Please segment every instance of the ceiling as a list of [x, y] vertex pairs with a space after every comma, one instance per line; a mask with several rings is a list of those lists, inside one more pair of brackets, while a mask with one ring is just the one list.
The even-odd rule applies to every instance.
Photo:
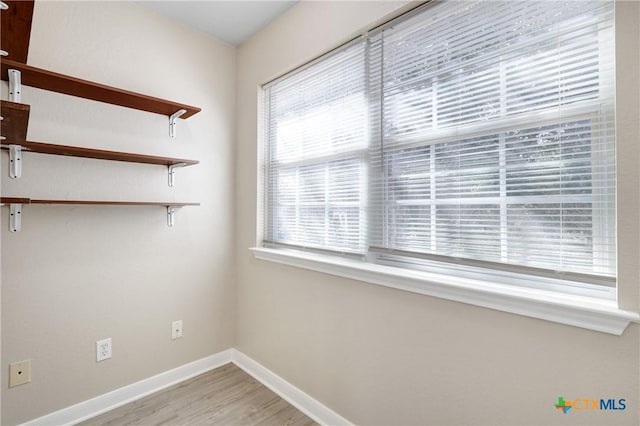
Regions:
[[212, 1], [175, 0], [169, 1], [159, 1], [138, 1], [141, 5], [177, 21], [206, 33], [233, 46], [237, 46], [246, 40], [297, 2], [297, 0], [268, 1], [246, 1], [242, 0]]

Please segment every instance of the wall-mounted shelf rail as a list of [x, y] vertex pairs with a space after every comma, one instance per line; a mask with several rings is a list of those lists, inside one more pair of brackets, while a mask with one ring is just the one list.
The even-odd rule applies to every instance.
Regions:
[[26, 63], [27, 59], [32, 23], [34, 4], [34, 0], [26, 0], [14, 1], [4, 0], [3, 2], [7, 7], [2, 7], [0, 27], [0, 49], [7, 54], [2, 54], [3, 57], [17, 62]]
[[175, 117], [186, 119], [202, 110], [199, 108], [137, 93], [73, 77], [35, 67], [3, 58], [1, 66], [1, 79], [11, 82], [8, 70], [17, 70], [20, 74], [20, 84], [60, 93], [135, 109], [165, 115], [170, 119], [170, 133], [175, 133]]
[[[175, 168], [199, 164], [199, 161], [193, 160], [169, 157], [155, 156], [125, 152], [112, 151], [45, 143], [27, 141], [19, 143], [13, 143], [8, 139], [1, 141], [2, 149], [10, 149], [10, 157], [15, 155], [16, 146], [20, 149], [21, 153], [27, 152], [67, 156], [127, 162], [146, 164], [166, 166], [168, 171], [168, 185], [173, 187], [175, 180]], [[11, 149], [15, 151], [11, 155]]]
[[88, 205], [111, 206], [158, 206], [167, 208], [167, 222], [168, 226], [173, 226], [175, 222], [175, 217], [176, 209], [187, 206], [199, 206], [201, 203], [183, 202], [167, 202], [131, 201], [84, 200], [50, 199], [33, 199], [22, 197], [1, 197], [0, 204], [5, 205], [9, 205], [10, 209], [9, 231], [16, 232], [20, 231], [21, 227], [22, 206], [26, 204], [32, 205], [36, 204], [53, 205]]

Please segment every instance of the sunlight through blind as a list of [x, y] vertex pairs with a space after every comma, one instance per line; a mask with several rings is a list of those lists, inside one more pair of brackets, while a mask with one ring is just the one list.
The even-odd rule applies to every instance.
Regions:
[[381, 110], [377, 116], [381, 135], [372, 142], [372, 153], [383, 153], [372, 158], [373, 193], [379, 196], [371, 208], [376, 226], [370, 228], [372, 244], [381, 248], [503, 263], [579, 273], [615, 276], [615, 182], [613, 56], [613, 4], [596, 2], [489, 2], [444, 2], [369, 39], [371, 69], [380, 71], [371, 74], [370, 87], [376, 88]]
[[265, 241], [295, 246], [366, 255], [373, 261], [380, 252], [406, 258], [437, 260], [541, 270], [614, 280], [616, 275], [614, 58], [613, 1], [545, 2], [458, 1], [433, 3], [416, 13], [379, 30], [360, 41], [265, 87], [266, 196]]
[[365, 59], [364, 43], [359, 43], [285, 80], [266, 89], [265, 97], [267, 157], [266, 184], [267, 211], [266, 236], [269, 241], [298, 246], [348, 252], [362, 252], [365, 248], [364, 241], [366, 217], [365, 205], [366, 169], [365, 159], [368, 146], [368, 110], [365, 88]]

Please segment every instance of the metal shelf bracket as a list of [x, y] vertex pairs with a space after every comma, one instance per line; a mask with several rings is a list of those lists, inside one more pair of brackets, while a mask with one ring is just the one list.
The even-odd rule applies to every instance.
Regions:
[[168, 185], [169, 187], [173, 187], [175, 183], [175, 180], [176, 168], [183, 167], [187, 165], [186, 163], [177, 163], [172, 165], [168, 166]]
[[179, 207], [177, 206], [167, 206], [167, 223], [168, 227], [173, 227], [175, 223], [175, 216], [176, 212]]
[[21, 218], [22, 204], [13, 204], [13, 203], [9, 205], [10, 209], [9, 228], [10, 232], [19, 232], [21, 229]]
[[9, 87], [9, 102], [21, 103], [21, 71], [14, 69], [8, 69]]
[[17, 179], [21, 177], [22, 165], [21, 155], [22, 151], [22, 146], [13, 144], [9, 145], [9, 177], [12, 179]]
[[185, 113], [188, 112], [184, 109], [180, 109], [169, 117], [169, 134], [171, 138], [175, 138], [176, 132], [176, 120]]

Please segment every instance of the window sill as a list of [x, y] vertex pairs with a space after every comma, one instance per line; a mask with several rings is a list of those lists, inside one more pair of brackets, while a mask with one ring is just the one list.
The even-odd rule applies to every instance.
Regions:
[[484, 281], [409, 270], [383, 265], [373, 264], [325, 255], [283, 249], [257, 248], [250, 249], [256, 259], [274, 262], [393, 288], [526, 316], [621, 336], [630, 322], [640, 322], [640, 313], [618, 309], [616, 302], [578, 296], [561, 294], [547, 291], [502, 285]]

